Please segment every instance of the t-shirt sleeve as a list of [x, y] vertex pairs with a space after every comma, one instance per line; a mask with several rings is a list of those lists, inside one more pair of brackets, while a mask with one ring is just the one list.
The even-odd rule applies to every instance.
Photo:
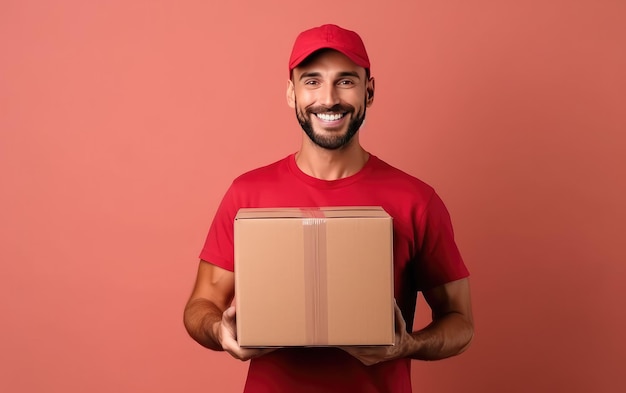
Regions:
[[203, 247], [200, 254], [200, 259], [230, 271], [234, 271], [234, 219], [238, 209], [235, 196], [234, 186], [232, 184], [224, 196], [217, 210], [211, 225]]
[[454, 239], [454, 234], [450, 216], [448, 211], [440, 197], [434, 192], [419, 221], [419, 229], [420, 239], [418, 239], [419, 247], [416, 264], [418, 290], [425, 290], [469, 276], [469, 272], [464, 262]]

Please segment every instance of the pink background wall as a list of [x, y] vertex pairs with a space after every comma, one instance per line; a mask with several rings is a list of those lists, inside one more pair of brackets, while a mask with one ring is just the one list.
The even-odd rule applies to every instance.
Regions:
[[[461, 357], [434, 363], [414, 362], [415, 392], [623, 392], [626, 351], [624, 299], [626, 212], [626, 92], [626, 6], [622, 0], [520, 1], [277, 1], [258, 2], [168, 1], [1, 1], [0, 7], [0, 392], [238, 392], [242, 386], [247, 365], [204, 349], [186, 337], [181, 314], [195, 274], [197, 256], [217, 204], [232, 178], [248, 169], [275, 160], [298, 149], [300, 130], [285, 102], [286, 64], [292, 41], [301, 29], [331, 21], [361, 32], [372, 58], [377, 91], [361, 140], [370, 151], [437, 187], [452, 213], [460, 247], [471, 270], [477, 331], [472, 349]], [[428, 311], [422, 308], [417, 319], [423, 323]]]

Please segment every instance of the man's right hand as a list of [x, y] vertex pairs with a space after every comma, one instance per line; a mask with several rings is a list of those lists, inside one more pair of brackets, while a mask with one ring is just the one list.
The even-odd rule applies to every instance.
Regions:
[[217, 336], [223, 349], [235, 358], [244, 361], [269, 353], [277, 349], [278, 348], [243, 348], [238, 345], [236, 334], [236, 314], [235, 307], [231, 306], [223, 312], [221, 322], [216, 322], [217, 328]]

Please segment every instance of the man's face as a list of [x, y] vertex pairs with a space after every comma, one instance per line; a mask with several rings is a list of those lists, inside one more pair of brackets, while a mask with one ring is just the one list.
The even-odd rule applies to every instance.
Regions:
[[317, 145], [323, 148], [331, 150], [339, 149], [348, 145], [363, 123], [365, 116], [366, 109], [372, 102], [372, 98], [367, 98], [373, 94], [373, 79], [367, 78], [365, 69], [356, 65], [347, 57], [341, 53], [333, 50], [324, 50], [315, 54], [293, 70], [292, 78], [288, 91], [288, 100], [291, 106], [295, 108], [297, 118], [301, 126], [310, 139]]

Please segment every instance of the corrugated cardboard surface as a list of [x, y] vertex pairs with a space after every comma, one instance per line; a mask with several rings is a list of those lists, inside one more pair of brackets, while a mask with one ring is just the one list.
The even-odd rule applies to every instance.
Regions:
[[235, 220], [235, 261], [237, 328], [238, 343], [242, 346], [309, 346], [360, 345], [390, 345], [394, 343], [393, 264], [392, 218], [380, 207], [329, 207], [309, 209], [288, 208], [284, 209], [240, 209]]

